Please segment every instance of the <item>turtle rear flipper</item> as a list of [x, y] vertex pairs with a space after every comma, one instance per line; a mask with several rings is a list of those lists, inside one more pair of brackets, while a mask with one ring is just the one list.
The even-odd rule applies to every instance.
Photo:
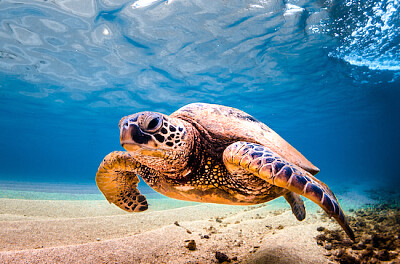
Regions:
[[228, 170], [233, 173], [238, 170], [245, 170], [252, 173], [271, 184], [279, 187], [287, 189], [293, 192], [308, 198], [317, 204], [330, 216], [334, 217], [350, 238], [354, 241], [354, 233], [348, 224], [336, 198], [332, 191], [328, 187], [327, 185], [315, 178], [312, 174], [289, 162], [280, 157], [264, 146], [252, 143], [244, 142], [237, 142], [228, 146], [223, 153], [223, 161]]
[[300, 195], [297, 194], [292, 192], [290, 192], [283, 195], [287, 202], [290, 204], [293, 214], [296, 216], [297, 220], [301, 221], [305, 219], [306, 213], [306, 212], [303, 200], [301, 199]]
[[139, 165], [127, 152], [116, 151], [107, 155], [99, 166], [96, 176], [96, 182], [98, 187], [109, 202], [113, 203], [122, 209], [129, 212], [140, 212], [148, 209], [148, 205], [145, 196], [141, 195], [136, 185], [140, 182], [136, 172]]

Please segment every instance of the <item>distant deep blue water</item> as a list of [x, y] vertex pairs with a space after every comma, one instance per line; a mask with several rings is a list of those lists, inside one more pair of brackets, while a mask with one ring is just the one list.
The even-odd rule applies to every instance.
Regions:
[[93, 184], [98, 165], [106, 154], [114, 150], [120, 150], [118, 124], [121, 117], [138, 111], [151, 110], [169, 114], [184, 105], [194, 102], [216, 103], [238, 108], [251, 114], [271, 127], [322, 170], [317, 177], [331, 185], [349, 184], [353, 186], [379, 183], [397, 188], [400, 181], [400, 2], [396, 0], [373, 1], [369, 0], [323, 1], [292, 0], [286, 1], [274, 0], [224, 1], [220, 0], [188, 1], [177, 0], [169, 1], [82, 0], [48, 1], [0, 0], [0, 180], [5, 181]]

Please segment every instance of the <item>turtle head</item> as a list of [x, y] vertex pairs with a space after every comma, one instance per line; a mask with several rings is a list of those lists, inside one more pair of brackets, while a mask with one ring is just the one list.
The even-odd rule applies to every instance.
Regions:
[[186, 122], [176, 118], [172, 118], [157, 112], [141, 112], [122, 118], [119, 123], [120, 133], [120, 140], [121, 144], [136, 160], [144, 165], [153, 169], [167, 174], [174, 178], [179, 178], [186, 173], [187, 161], [192, 150], [193, 136], [188, 131], [188, 125]]

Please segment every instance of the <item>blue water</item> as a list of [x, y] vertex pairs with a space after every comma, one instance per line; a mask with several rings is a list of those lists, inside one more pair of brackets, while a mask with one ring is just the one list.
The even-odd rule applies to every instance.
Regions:
[[120, 150], [118, 124], [121, 117], [138, 111], [151, 110], [168, 114], [189, 103], [202, 102], [221, 104], [238, 108], [252, 115], [272, 128], [322, 170], [317, 177], [332, 186], [344, 184], [354, 188], [359, 185], [373, 186], [377, 183], [394, 188], [400, 183], [400, 39], [400, 2], [396, 0], [296, 1], [217, 1], [213, 0], [199, 1], [127, 1], [113, 0], [91, 1], [44, 1], [2, 0], [0, 6], [0, 180], [10, 182], [40, 182], [86, 184], [93, 184], [98, 165], [106, 154], [114, 150]]

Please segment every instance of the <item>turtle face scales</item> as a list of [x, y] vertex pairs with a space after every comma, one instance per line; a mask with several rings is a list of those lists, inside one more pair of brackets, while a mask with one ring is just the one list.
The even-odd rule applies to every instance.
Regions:
[[182, 120], [171, 118], [159, 113], [153, 112], [141, 112], [122, 118], [119, 123], [120, 133], [120, 140], [121, 144], [131, 155], [134, 158], [141, 163], [149, 167], [158, 171], [171, 174], [174, 178], [179, 177], [179, 173], [186, 164], [183, 164], [191, 150], [192, 141], [186, 127]]

